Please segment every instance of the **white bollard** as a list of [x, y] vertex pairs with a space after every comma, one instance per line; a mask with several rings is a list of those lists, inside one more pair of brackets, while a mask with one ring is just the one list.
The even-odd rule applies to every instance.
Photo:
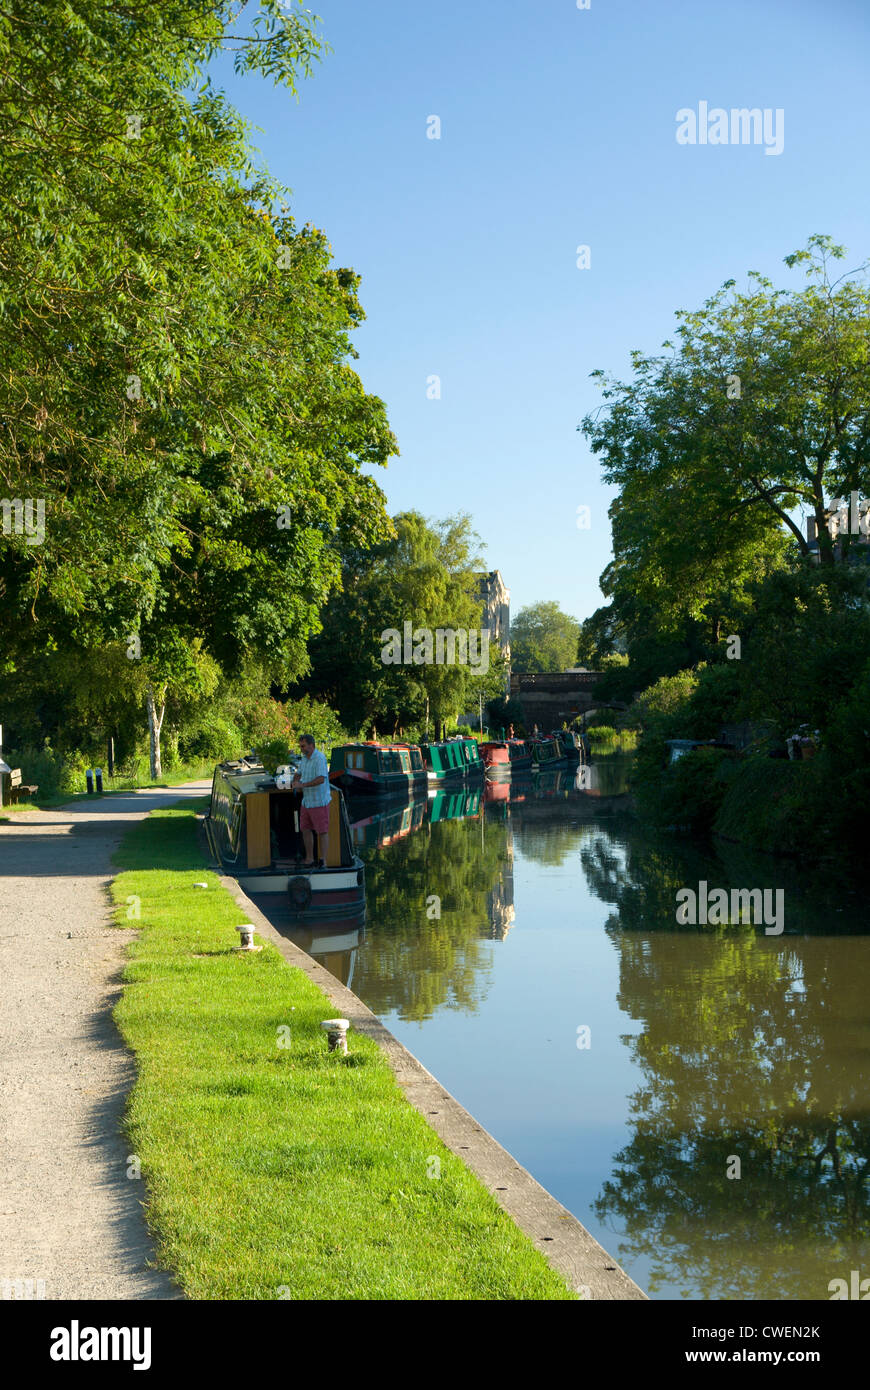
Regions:
[[253, 951], [261, 949], [254, 944], [254, 933], [255, 927], [251, 924], [242, 924], [235, 929], [240, 933], [240, 949], [244, 951]]
[[330, 1052], [337, 1051], [347, 1056], [347, 1030], [349, 1026], [349, 1020], [343, 1019], [330, 1019], [321, 1022], [321, 1027], [327, 1031], [328, 1043]]

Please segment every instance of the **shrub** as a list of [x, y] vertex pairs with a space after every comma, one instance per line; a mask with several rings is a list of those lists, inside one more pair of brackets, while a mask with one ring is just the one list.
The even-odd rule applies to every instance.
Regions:
[[831, 787], [821, 758], [804, 761], [776, 760], [761, 756], [742, 758], [735, 763], [713, 825], [714, 832], [765, 851], [782, 853], [817, 852], [830, 838], [826, 817]]
[[46, 739], [43, 747], [28, 745], [6, 751], [4, 757], [11, 769], [21, 767], [23, 783], [38, 786], [40, 798], [60, 795], [84, 788], [84, 763], [78, 766], [78, 759], [62, 754], [51, 747]]
[[661, 736], [643, 742], [642, 750], [648, 760], [654, 747], [661, 753], [661, 759], [653, 771], [648, 761], [635, 773], [632, 782], [639, 806], [652, 823], [660, 827], [675, 826], [687, 828], [696, 833], [709, 833], [726, 793], [727, 780], [733, 758], [726, 750], [702, 747], [691, 750], [675, 762], [662, 767], [661, 763], [667, 751]]
[[216, 762], [236, 756], [246, 751], [245, 739], [241, 730], [228, 716], [210, 708], [178, 733], [178, 752], [182, 759], [202, 759]]

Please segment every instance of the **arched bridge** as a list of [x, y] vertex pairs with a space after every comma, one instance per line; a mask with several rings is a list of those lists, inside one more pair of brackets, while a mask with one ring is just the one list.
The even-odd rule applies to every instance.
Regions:
[[537, 723], [543, 731], [557, 728], [580, 717], [593, 708], [605, 708], [606, 702], [593, 699], [592, 693], [603, 673], [591, 671], [564, 672], [511, 673], [510, 697], [519, 700], [523, 707], [527, 730]]

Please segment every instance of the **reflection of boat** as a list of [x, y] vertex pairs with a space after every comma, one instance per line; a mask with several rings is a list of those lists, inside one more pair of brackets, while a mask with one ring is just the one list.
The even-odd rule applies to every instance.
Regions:
[[416, 790], [425, 790], [428, 780], [420, 749], [417, 745], [368, 742], [340, 745], [332, 748], [329, 774], [331, 782], [353, 796], [409, 795]]
[[478, 816], [485, 788], [479, 786], [475, 788], [466, 788], [454, 790], [439, 788], [429, 800], [429, 818], [432, 823], [452, 819], [460, 819]]
[[426, 768], [428, 782], [430, 786], [448, 782], [477, 778], [482, 774], [483, 766], [477, 742], [474, 738], [456, 737], [437, 743], [423, 743], [420, 749]]
[[[404, 805], [390, 809], [374, 811], [351, 820], [351, 834], [354, 847], [358, 850], [386, 846], [419, 828], [425, 819], [427, 799], [423, 797]], [[359, 812], [359, 802], [356, 807], [350, 807], [349, 814], [353, 817], [355, 811]]]
[[204, 823], [210, 847], [217, 861], [249, 893], [283, 894], [288, 911], [300, 919], [327, 915], [339, 918], [365, 911], [364, 865], [354, 852], [344, 799], [338, 787], [331, 788], [327, 861], [324, 868], [303, 869], [304, 843], [299, 827], [301, 792], [279, 788], [260, 763], [247, 759], [218, 765], [214, 774], [210, 807]]
[[487, 778], [494, 779], [514, 775], [522, 771], [530, 771], [532, 766], [532, 755], [525, 741], [517, 738], [481, 743], [480, 750]]
[[365, 937], [365, 911], [358, 921], [328, 921], [301, 925], [298, 921], [278, 922], [274, 923], [286, 937], [312, 957], [344, 985], [349, 988], [352, 982], [357, 952]]

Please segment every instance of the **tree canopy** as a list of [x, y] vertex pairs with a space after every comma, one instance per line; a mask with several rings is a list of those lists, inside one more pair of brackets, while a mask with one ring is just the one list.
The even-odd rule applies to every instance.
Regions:
[[208, 59], [224, 45], [235, 50], [237, 68], [259, 72], [293, 89], [324, 47], [307, 12], [264, 0], [247, 35], [239, 30], [249, 7], [210, 0], [116, 5], [99, 0], [71, 0], [0, 18], [0, 103], [5, 128], [0, 177], [0, 352], [0, 485], [10, 498], [41, 499], [45, 509], [44, 539], [4, 533], [0, 580], [9, 637], [18, 663], [63, 647], [82, 653], [136, 643], [152, 697], [181, 679], [194, 646], [228, 672], [255, 655], [271, 673], [290, 680], [306, 670], [306, 644], [326, 595], [339, 583], [341, 545], [367, 546], [390, 533], [382, 493], [363, 468], [397, 452], [382, 401], [366, 393], [352, 366], [351, 332], [364, 316], [353, 271], [334, 267], [325, 233], [293, 221], [288, 192], [253, 164], [245, 124], [203, 72]]
[[579, 622], [562, 611], [556, 601], [541, 601], [521, 609], [511, 621], [510, 639], [512, 668], [518, 672], [563, 671], [576, 664], [579, 635]]

